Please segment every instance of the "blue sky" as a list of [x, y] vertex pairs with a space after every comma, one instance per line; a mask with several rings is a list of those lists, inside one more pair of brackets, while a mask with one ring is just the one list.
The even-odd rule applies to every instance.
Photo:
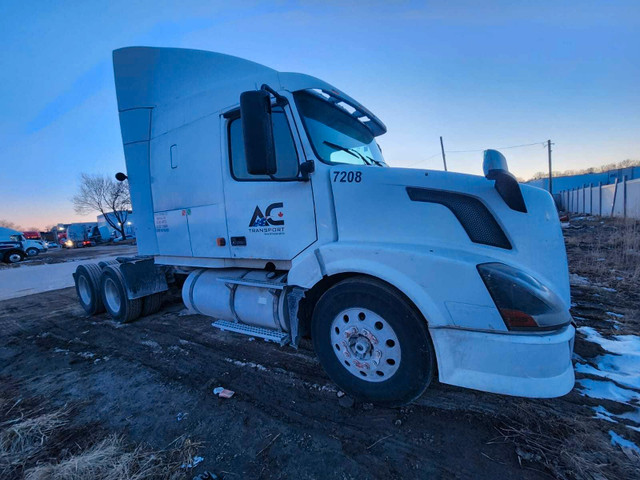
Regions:
[[[110, 60], [112, 49], [132, 45], [186, 47], [217, 51], [247, 58], [283, 71], [296, 71], [318, 76], [357, 98], [386, 123], [389, 132], [379, 139], [389, 165], [440, 169], [439, 136], [444, 136], [450, 170], [480, 174], [481, 152], [454, 153], [553, 140], [555, 168], [563, 171], [640, 157], [640, 1], [607, 1], [518, 2], [498, 1], [384, 1], [380, 2], [298, 1], [263, 2], [185, 1], [110, 1], [4, 2], [0, 22], [0, 142], [0, 217], [27, 227], [89, 219], [75, 215], [70, 202], [81, 172], [113, 174], [124, 166]], [[541, 145], [504, 150], [512, 172], [525, 178], [546, 168], [546, 150]]]

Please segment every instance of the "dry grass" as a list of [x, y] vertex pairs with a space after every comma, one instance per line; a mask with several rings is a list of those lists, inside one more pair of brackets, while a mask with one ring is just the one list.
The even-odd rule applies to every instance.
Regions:
[[[30, 460], [36, 457], [45, 447], [46, 442], [52, 435], [65, 426], [67, 422], [65, 410], [60, 410], [50, 413], [42, 413], [32, 412], [26, 417], [23, 413], [14, 419], [7, 421], [0, 425], [0, 476], [4, 477], [9, 472], [22, 467]], [[3, 402], [3, 406], [7, 406], [8, 402]]]
[[71, 410], [66, 408], [45, 413], [38, 405], [44, 402], [33, 399], [23, 403], [0, 396], [0, 418], [8, 419], [0, 424], [0, 479], [24, 478], [30, 480], [145, 480], [149, 479], [176, 480], [185, 478], [188, 471], [183, 465], [193, 464], [194, 458], [201, 444], [181, 436], [165, 449], [157, 451], [144, 444], [128, 445], [121, 436], [111, 435], [94, 442], [86, 433], [70, 426]]
[[586, 277], [597, 282], [607, 283], [618, 278], [627, 281], [640, 281], [640, 222], [633, 220], [611, 219], [595, 217], [589, 219], [573, 223], [578, 228], [575, 232], [570, 229], [564, 232], [568, 249], [575, 248], [579, 250], [578, 254], [573, 257], [570, 267], [572, 272]]
[[192, 461], [194, 444], [187, 440], [173, 450], [156, 452], [140, 444], [131, 450], [118, 435], [111, 435], [87, 449], [69, 457], [57, 463], [48, 463], [28, 469], [25, 476], [25, 480], [84, 480], [88, 479], [103, 480], [132, 480], [163, 479], [170, 480], [184, 478], [185, 472], [180, 468], [184, 461]]
[[556, 478], [564, 480], [584, 479], [597, 480], [634, 478], [640, 468], [640, 457], [629, 457], [619, 448], [611, 445], [609, 436], [596, 425], [596, 420], [579, 416], [570, 417], [565, 414], [561, 416], [533, 402], [523, 401], [514, 405], [514, 410], [502, 426], [498, 428], [501, 434], [501, 439], [515, 444], [519, 461], [525, 465], [542, 465]]

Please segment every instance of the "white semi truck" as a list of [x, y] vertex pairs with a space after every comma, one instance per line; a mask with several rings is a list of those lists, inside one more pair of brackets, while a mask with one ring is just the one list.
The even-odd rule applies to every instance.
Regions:
[[496, 151], [485, 151], [484, 177], [448, 172], [387, 167], [376, 138], [386, 132], [386, 127], [371, 111], [332, 85], [308, 75], [280, 72], [253, 62], [223, 54], [184, 49], [132, 47], [113, 52], [116, 92], [128, 175], [118, 173], [120, 181], [128, 177], [136, 218], [139, 256], [105, 264], [80, 266], [74, 275], [80, 303], [90, 315], [106, 310], [112, 317], [127, 322], [160, 309], [161, 294], [182, 277], [182, 299], [191, 311], [213, 317], [212, 326], [297, 347], [300, 336], [309, 336], [326, 374], [343, 390], [357, 398], [388, 405], [406, 404], [422, 394], [434, 377], [444, 383], [491, 392], [528, 397], [553, 397], [567, 394], [575, 384], [571, 358], [575, 331], [571, 318], [567, 258], [553, 197], [541, 189], [518, 184], [508, 170], [504, 157]]

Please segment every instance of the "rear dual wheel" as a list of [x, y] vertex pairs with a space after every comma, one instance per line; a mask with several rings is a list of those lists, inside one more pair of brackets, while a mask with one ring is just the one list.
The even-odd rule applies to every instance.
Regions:
[[101, 275], [102, 271], [97, 264], [90, 263], [79, 265], [74, 275], [76, 291], [80, 304], [88, 315], [93, 315], [101, 313], [105, 311], [105, 309], [100, 291]]
[[408, 403], [420, 396], [431, 382], [435, 368], [435, 356], [426, 323], [410, 302], [397, 290], [383, 282], [369, 277], [360, 276], [341, 281], [325, 292], [315, 307], [312, 320], [312, 337], [315, 350], [323, 367], [331, 379], [344, 391], [357, 399], [389, 406], [396, 406]]
[[137, 299], [129, 299], [124, 278], [120, 270], [120, 264], [115, 261], [79, 265], [74, 276], [77, 296], [81, 305], [88, 315], [94, 315], [106, 311], [114, 320], [124, 323], [132, 322], [141, 316], [147, 316], [159, 311], [162, 303], [162, 293], [158, 293]]
[[128, 323], [134, 321], [141, 315], [142, 309], [142, 298], [130, 300], [128, 297], [123, 276], [118, 265], [111, 265], [103, 269], [101, 283], [101, 293], [103, 302], [107, 312], [113, 319], [123, 323]]

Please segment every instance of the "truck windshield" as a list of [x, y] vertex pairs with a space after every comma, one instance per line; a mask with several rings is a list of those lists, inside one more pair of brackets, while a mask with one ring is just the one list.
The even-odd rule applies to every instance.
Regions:
[[305, 91], [294, 92], [295, 101], [314, 150], [319, 159], [329, 164], [345, 164], [386, 166], [381, 152], [372, 134], [362, 123], [340, 107], [333, 105], [316, 95]]

